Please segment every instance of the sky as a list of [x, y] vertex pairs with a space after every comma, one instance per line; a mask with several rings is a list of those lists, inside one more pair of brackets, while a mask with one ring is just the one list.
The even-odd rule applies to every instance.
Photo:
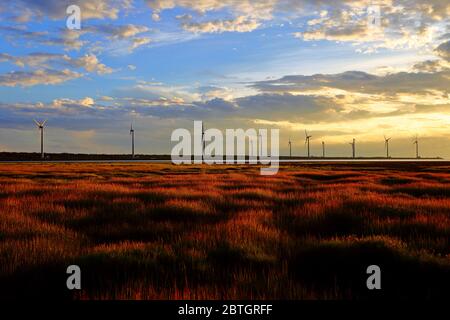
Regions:
[[[179, 128], [193, 129], [193, 120], [203, 120], [207, 128], [257, 128], [280, 129], [280, 154], [288, 154], [288, 140], [292, 139], [292, 155], [305, 155], [305, 128], [311, 136], [311, 154], [321, 155], [321, 142], [325, 142], [328, 156], [351, 156], [351, 140], [355, 137], [358, 156], [381, 156], [385, 154], [384, 136], [390, 138], [390, 152], [393, 157], [415, 156], [414, 136], [419, 137], [421, 157], [450, 157], [450, 1], [386, 0], [372, 1], [272, 0], [16, 0], [0, 2], [0, 151], [39, 152], [39, 132], [32, 120], [48, 120], [45, 144], [46, 152], [107, 153], [130, 153], [130, 123], [136, 129], [136, 152], [143, 154], [169, 154], [174, 144], [170, 140], [172, 130]], [[81, 29], [72, 31], [67, 26], [67, 8], [75, 4], [81, 9]]]

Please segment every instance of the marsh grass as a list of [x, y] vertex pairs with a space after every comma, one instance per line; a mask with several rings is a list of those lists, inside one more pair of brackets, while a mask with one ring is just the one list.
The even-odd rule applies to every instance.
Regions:
[[[395, 164], [283, 165], [277, 176], [261, 177], [256, 166], [176, 166], [161, 164], [0, 164], [0, 298], [111, 299], [297, 299], [448, 298], [450, 263], [450, 168], [441, 165]], [[69, 292], [65, 287], [65, 267], [77, 263], [82, 269], [82, 292]], [[378, 264], [382, 269], [382, 292], [370, 292], [365, 288], [366, 269], [369, 264]]]

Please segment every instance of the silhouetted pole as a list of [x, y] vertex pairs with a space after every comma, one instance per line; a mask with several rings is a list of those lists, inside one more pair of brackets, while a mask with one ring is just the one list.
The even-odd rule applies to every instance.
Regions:
[[386, 155], [388, 159], [389, 157], [389, 140], [386, 142], [386, 146], [387, 154]]
[[309, 159], [310, 157], [310, 140], [308, 137], [307, 142], [308, 156]]
[[131, 124], [130, 134], [132, 139], [132, 158], [136, 157], [135, 156], [135, 131], [132, 126]]
[[419, 145], [417, 139], [415, 143], [416, 145], [416, 158], [419, 158]]
[[355, 139], [353, 139], [353, 158], [355, 158], [356, 150], [355, 151], [356, 148], [355, 143]]
[[352, 157], [355, 158], [355, 138], [352, 139], [354, 140], [350, 143], [349, 143], [352, 147]]
[[292, 157], [292, 147], [291, 149], [292, 145], [290, 138], [289, 140], [289, 155], [291, 159]]
[[44, 159], [45, 158], [44, 153], [44, 130], [43, 125], [40, 129], [41, 133], [41, 159]]

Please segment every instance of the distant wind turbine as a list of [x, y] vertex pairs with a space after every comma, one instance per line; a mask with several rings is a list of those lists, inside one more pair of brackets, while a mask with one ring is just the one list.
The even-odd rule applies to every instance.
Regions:
[[259, 157], [261, 160], [262, 156], [262, 136], [260, 132], [258, 134], [258, 149]]
[[414, 139], [413, 145], [414, 143], [416, 146], [416, 157], [417, 159], [420, 158], [419, 153], [419, 145], [418, 136], [416, 135]]
[[352, 157], [355, 158], [355, 152], [356, 154], [355, 150], [356, 142], [355, 138], [353, 138], [353, 141], [349, 143], [352, 147]]
[[203, 122], [202, 120], [202, 141], [201, 139], [202, 143], [202, 160], [204, 159], [205, 151], [205, 132]]
[[310, 158], [310, 138], [313, 136], [309, 135], [308, 134], [306, 128], [305, 130], [305, 145], [307, 145], [307, 157]]
[[131, 122], [130, 134], [132, 139], [132, 158], [136, 157], [135, 156], [135, 129], [134, 131], [133, 126]]
[[289, 155], [291, 159], [292, 156], [292, 143], [290, 139], [290, 136], [289, 138], [289, 143], [288, 141], [289, 147]]
[[387, 158], [391, 157], [389, 155], [389, 140], [390, 142], [391, 138], [386, 138], [386, 136], [384, 136], [385, 144], [386, 154], [386, 158]]
[[47, 121], [48, 120], [42, 121], [44, 122], [39, 122], [36, 120], [34, 120], [35, 123], [40, 131], [41, 141], [41, 159], [43, 159], [45, 158], [44, 153], [44, 128]]
[[325, 158], [325, 143], [326, 142], [322, 141], [322, 157]]

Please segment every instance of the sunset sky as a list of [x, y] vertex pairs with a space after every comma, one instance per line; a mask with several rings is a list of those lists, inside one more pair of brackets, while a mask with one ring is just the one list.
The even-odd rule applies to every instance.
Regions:
[[[32, 119], [47, 119], [46, 152], [125, 153], [130, 151], [129, 127], [132, 121], [136, 129], [136, 153], [169, 153], [173, 145], [170, 141], [171, 131], [177, 128], [192, 128], [192, 120], [204, 120], [207, 127], [226, 128], [280, 128], [281, 154], [288, 154], [288, 137], [293, 140], [293, 155], [305, 155], [304, 130], [310, 131], [312, 154], [321, 155], [321, 141], [326, 141], [329, 156], [351, 156], [350, 140], [356, 138], [358, 155], [373, 156], [385, 154], [383, 135], [391, 137], [391, 156], [415, 156], [413, 137], [419, 135], [421, 156], [450, 156], [450, 1], [385, 0], [381, 1], [244, 0], [16, 0], [0, 2], [0, 151], [39, 151], [39, 135]], [[66, 8], [73, 3], [79, 5], [82, 15], [81, 30], [68, 30], [66, 26]], [[374, 20], [371, 9], [377, 4], [380, 9], [380, 20]]]

